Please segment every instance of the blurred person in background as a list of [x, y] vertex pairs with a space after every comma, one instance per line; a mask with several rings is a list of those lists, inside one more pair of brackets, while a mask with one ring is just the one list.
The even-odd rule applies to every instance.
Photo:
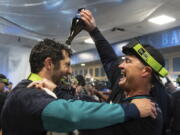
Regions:
[[9, 82], [7, 86], [7, 90], [10, 92], [12, 90], [13, 84], [12, 82]]
[[80, 75], [76, 75], [75, 77], [78, 82], [76, 89], [76, 94], [78, 95], [87, 94], [87, 92], [85, 88], [86, 82], [85, 78], [83, 77], [85, 76]]
[[2, 74], [0, 74], [0, 92], [5, 92], [5, 87], [8, 86], [9, 82], [6, 76]]
[[[6, 92], [5, 91], [5, 87], [8, 86], [8, 82], [9, 82], [6, 76], [2, 74], [0, 74], [0, 115], [2, 111], [2, 110], [6, 97], [8, 93]], [[0, 135], [2, 134], [2, 130], [1, 132], [2, 127], [1, 122], [2, 124], [1, 118], [0, 121]]]
[[94, 84], [92, 89], [89, 89], [93, 96], [97, 97], [98, 101], [102, 102], [106, 102], [108, 99], [111, 92], [107, 87], [109, 87], [104, 83], [106, 82], [102, 81], [97, 80], [92, 84]]
[[172, 81], [167, 77], [166, 76], [166, 80], [165, 84], [164, 84], [167, 91], [167, 92], [171, 94], [177, 90]]
[[176, 80], [177, 85], [178, 84], [179, 87], [180, 85], [180, 76], [179, 74]]

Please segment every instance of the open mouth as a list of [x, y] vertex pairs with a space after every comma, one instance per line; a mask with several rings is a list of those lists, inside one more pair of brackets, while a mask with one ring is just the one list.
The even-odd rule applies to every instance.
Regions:
[[125, 81], [126, 79], [126, 75], [125, 71], [121, 70], [121, 74], [119, 75], [121, 75], [119, 83], [121, 83]]
[[125, 78], [126, 76], [126, 75], [125, 71], [121, 70], [121, 78]]

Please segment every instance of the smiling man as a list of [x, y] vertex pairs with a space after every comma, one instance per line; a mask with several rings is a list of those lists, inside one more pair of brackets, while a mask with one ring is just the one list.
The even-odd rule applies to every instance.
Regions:
[[[116, 135], [132, 135], [136, 134], [143, 135], [160, 135], [163, 131], [163, 127], [164, 125], [163, 120], [165, 121], [167, 115], [166, 115], [168, 100], [166, 100], [167, 96], [164, 87], [160, 81], [160, 77], [166, 76], [168, 72], [164, 67], [165, 63], [163, 57], [158, 50], [149, 45], [143, 45], [135, 40], [132, 41], [121, 49], [125, 55], [120, 63], [119, 60], [111, 46], [108, 42], [103, 36], [99, 30], [96, 26], [95, 20], [92, 14], [89, 10], [84, 10], [80, 12], [81, 16], [81, 19], [84, 20], [85, 25], [84, 29], [87, 30], [94, 41], [99, 54], [103, 65], [109, 79], [111, 83], [113, 91], [110, 97], [109, 101], [121, 103], [129, 103], [133, 99], [137, 99], [144, 98], [151, 99], [161, 107], [158, 110], [158, 115], [156, 119], [146, 118], [135, 120], [129, 121], [125, 123], [95, 131], [89, 130], [91, 131], [82, 131], [82, 135], [98, 134], [107, 135], [111, 134]], [[164, 112], [162, 114], [161, 108]]]
[[[163, 57], [158, 50], [149, 45], [142, 45], [136, 41], [132, 41], [127, 45], [123, 47], [123, 53], [126, 54], [124, 58], [118, 67], [120, 68], [121, 72], [121, 76], [119, 83], [120, 87], [126, 91], [125, 95], [126, 97], [130, 97], [136, 95], [149, 95], [151, 90], [154, 86], [153, 87], [153, 83], [159, 79], [159, 75], [163, 77], [167, 75], [168, 71], [161, 65], [165, 65]], [[138, 47], [138, 50], [134, 49]]]

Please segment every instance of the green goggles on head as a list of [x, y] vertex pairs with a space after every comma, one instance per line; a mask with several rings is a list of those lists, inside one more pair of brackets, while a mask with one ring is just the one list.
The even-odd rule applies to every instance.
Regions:
[[9, 79], [4, 79], [0, 78], [0, 82], [5, 83], [7, 86], [9, 81], [7, 80]]
[[159, 62], [155, 60], [147, 50], [139, 43], [137, 44], [133, 47], [133, 49], [146, 63], [154, 70], [162, 77], [165, 77], [168, 73], [168, 72]]
[[168, 72], [153, 56], [147, 51], [148, 50], [144, 48], [138, 41], [135, 40], [133, 41], [126, 46], [122, 48], [125, 49], [122, 51], [126, 54], [127, 51], [131, 51], [130, 52], [132, 51], [140, 58], [148, 65], [157, 73], [162, 77], [165, 77], [168, 73]]

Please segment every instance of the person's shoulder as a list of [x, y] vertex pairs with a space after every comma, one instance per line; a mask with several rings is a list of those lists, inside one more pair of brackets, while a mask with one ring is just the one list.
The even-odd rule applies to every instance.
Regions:
[[[28, 112], [28, 113], [33, 112], [40, 112], [46, 105], [55, 100], [55, 98], [48, 94], [43, 90], [35, 88], [36, 87], [28, 88], [27, 89], [27, 85], [31, 82], [26, 82], [22, 81], [24, 82], [19, 83], [10, 93], [6, 99], [4, 106], [4, 111], [6, 112], [8, 110], [15, 110], [17, 111], [17, 108], [22, 108], [19, 110], [18, 111], [22, 112], [25, 110], [28, 110]], [[25, 111], [26, 113], [27, 111]]]
[[37, 98], [41, 99], [44, 98], [50, 97], [50, 98], [52, 97], [45, 92], [45, 91], [34, 87], [30, 88], [27, 88], [27, 86], [33, 81], [26, 80], [22, 80], [21, 82], [17, 84], [17, 85], [10, 93], [7, 98], [9, 100], [15, 100], [12, 102], [17, 102], [21, 100], [23, 101], [24, 100], [31, 100]]
[[13, 90], [12, 89], [11, 95], [15, 95], [24, 94], [29, 94], [37, 91], [38, 92], [41, 90], [37, 90], [39, 89], [33, 87], [31, 88], [26, 87], [33, 81], [27, 80], [23, 80], [17, 84]]

